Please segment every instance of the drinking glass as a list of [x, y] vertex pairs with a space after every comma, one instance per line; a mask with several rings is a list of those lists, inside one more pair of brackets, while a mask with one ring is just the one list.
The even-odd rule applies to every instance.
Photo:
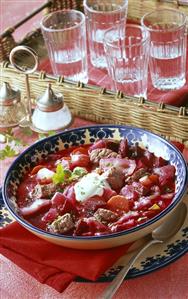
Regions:
[[87, 55], [86, 40], [85, 17], [83, 13], [75, 10], [63, 10], [61, 11], [54, 12], [44, 17], [41, 22], [41, 26], [42, 32], [48, 52], [49, 57], [51, 64], [54, 75], [61, 75], [73, 81], [80, 81], [87, 84], [88, 78]]
[[113, 26], [119, 26], [124, 31], [127, 16], [128, 4], [128, 0], [84, 0], [84, 9], [86, 17], [86, 24], [88, 40], [90, 55], [90, 59], [91, 63], [94, 67], [101, 68], [107, 68], [107, 63], [104, 51], [104, 46], [103, 42], [104, 34], [106, 30]]
[[141, 22], [142, 26], [150, 33], [151, 40], [150, 51], [150, 63], [149, 61], [152, 83], [154, 87], [160, 90], [172, 90], [181, 88], [185, 84], [186, 80], [186, 44], [187, 40], [186, 29], [186, 15], [182, 12], [178, 10], [166, 9], [159, 9], [152, 12], [146, 14], [142, 17]]
[[106, 31], [104, 35], [104, 45], [108, 66], [109, 74], [113, 80], [115, 86], [114, 87], [117, 91], [119, 90], [123, 92], [127, 95], [141, 97], [141, 96], [146, 98], [147, 88], [148, 67], [149, 55], [149, 49], [150, 39], [149, 32], [142, 27], [138, 25], [133, 25], [129, 24], [131, 25], [126, 25], [126, 29], [123, 35], [114, 27]]

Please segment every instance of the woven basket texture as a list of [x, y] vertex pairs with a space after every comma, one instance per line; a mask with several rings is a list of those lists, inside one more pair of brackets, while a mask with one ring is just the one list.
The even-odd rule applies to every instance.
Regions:
[[[88, 85], [78, 84], [65, 80], [61, 77], [57, 77], [43, 73], [45, 72], [36, 72], [36, 73], [29, 75], [30, 88], [33, 105], [35, 105], [36, 99], [43, 94], [48, 84], [50, 82], [55, 92], [63, 92], [65, 102], [69, 106], [73, 114], [73, 115], [100, 123], [121, 124], [131, 125], [144, 128], [161, 135], [169, 139], [180, 141], [184, 143], [188, 142], [188, 118], [185, 107], [178, 108], [160, 103], [151, 102], [141, 98], [128, 97], [124, 96], [120, 93], [109, 92], [102, 88]], [[26, 100], [25, 75], [18, 72], [6, 63], [3, 63], [0, 70], [4, 81], [9, 82], [13, 88], [17, 88], [21, 90], [22, 96], [22, 101]]]

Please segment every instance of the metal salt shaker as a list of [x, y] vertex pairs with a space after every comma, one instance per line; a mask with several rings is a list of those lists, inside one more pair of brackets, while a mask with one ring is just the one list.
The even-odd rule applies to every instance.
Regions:
[[51, 87], [51, 84], [48, 84], [47, 88], [42, 96], [38, 98], [35, 109], [32, 116], [32, 123], [34, 127], [35, 128], [41, 131], [47, 132], [47, 131], [64, 129], [65, 128], [70, 125], [70, 124], [72, 120], [72, 116], [67, 106], [64, 102], [63, 95], [60, 93], [54, 93], [54, 92]]

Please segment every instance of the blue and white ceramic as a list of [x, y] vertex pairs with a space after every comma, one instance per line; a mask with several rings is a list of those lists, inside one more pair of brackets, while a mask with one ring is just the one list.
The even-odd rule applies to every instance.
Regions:
[[[175, 261], [182, 256], [188, 252], [188, 213], [185, 221], [181, 229], [172, 237], [166, 241], [161, 244], [149, 247], [136, 261], [133, 268], [132, 267], [125, 278], [133, 278], [138, 277], [142, 275], [150, 273], [167, 265]], [[119, 260], [113, 266], [97, 279], [97, 282], [108, 282], [113, 280], [117, 274], [121, 269], [123, 265], [128, 263], [130, 259], [135, 253], [134, 251], [127, 253]], [[0, 191], [0, 228], [5, 226], [13, 221], [11, 214], [9, 213], [4, 205]], [[89, 280], [87, 280], [77, 276], [76, 281], [81, 282], [85, 282]], [[144, 239], [136, 241], [138, 247], [144, 243]], [[184, 199], [186, 205], [188, 210], [188, 194]]]
[[[188, 177], [188, 172], [186, 163], [179, 150], [166, 140], [148, 131], [141, 129], [127, 126], [109, 125], [96, 125], [98, 126], [83, 127], [66, 131], [39, 141], [31, 146], [20, 155], [14, 162], [9, 169], [6, 176], [3, 188], [3, 198], [8, 209], [15, 219], [28, 230], [40, 237], [50, 242], [71, 248], [86, 249], [97, 249], [113, 247], [132, 242], [140, 239], [148, 234], [163, 222], [171, 214], [178, 204], [183, 198], [186, 192]], [[46, 157], [49, 153], [53, 153], [63, 149], [78, 145], [89, 144], [103, 138], [107, 138], [119, 140], [126, 137], [131, 145], [137, 143], [143, 147], [147, 147], [149, 151], [169, 161], [176, 169], [176, 194], [171, 204], [166, 209], [156, 216], [148, 221], [134, 228], [121, 232], [101, 236], [83, 237], [77, 236], [75, 237], [58, 235], [41, 230], [33, 226], [20, 216], [17, 212], [16, 195], [17, 189], [23, 177], [29, 169], [39, 163], [40, 159]]]

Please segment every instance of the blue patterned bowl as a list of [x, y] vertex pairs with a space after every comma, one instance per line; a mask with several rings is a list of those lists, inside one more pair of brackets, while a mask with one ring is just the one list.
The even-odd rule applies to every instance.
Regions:
[[[137, 240], [148, 234], [163, 222], [172, 212], [183, 198], [186, 192], [188, 180], [188, 174], [187, 165], [179, 150], [166, 140], [148, 131], [141, 129], [127, 126], [109, 125], [99, 125], [95, 126], [72, 129], [44, 139], [32, 145], [17, 158], [10, 167], [6, 176], [3, 188], [3, 197], [9, 211], [18, 222], [27, 229], [38, 236], [50, 242], [71, 248], [86, 249], [97, 249], [114, 247]], [[150, 220], [138, 226], [128, 230], [112, 234], [102, 236], [84, 237], [77, 237], [57, 235], [52, 233], [46, 232], [35, 227], [22, 218], [17, 212], [16, 195], [17, 189], [23, 177], [31, 167], [33, 167], [39, 162], [41, 158], [46, 157], [49, 153], [53, 153], [69, 147], [92, 143], [98, 139], [107, 138], [119, 140], [127, 137], [130, 144], [135, 144], [136, 142], [145, 147], [156, 155], [168, 160], [176, 169], [176, 194], [171, 204], [159, 214]]]

